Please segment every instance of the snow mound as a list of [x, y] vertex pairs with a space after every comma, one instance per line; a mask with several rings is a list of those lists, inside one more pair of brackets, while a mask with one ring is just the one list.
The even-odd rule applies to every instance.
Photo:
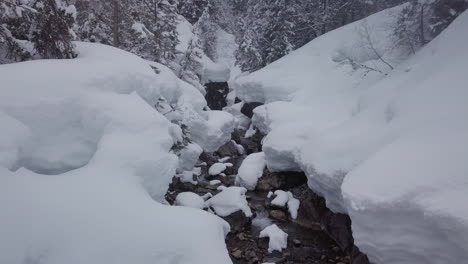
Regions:
[[265, 168], [266, 164], [265, 160], [265, 156], [263, 152], [254, 153], [247, 156], [243, 161], [238, 171], [238, 174], [236, 178], [236, 184], [246, 188], [246, 189], [251, 191], [255, 189], [257, 184], [258, 179], [262, 176], [264, 168]]
[[243, 212], [246, 217], [251, 217], [252, 213], [245, 196], [247, 189], [240, 187], [229, 187], [219, 186], [225, 188], [220, 188], [222, 191], [206, 201], [206, 206], [212, 208], [217, 215], [222, 216], [227, 216], [240, 210]]
[[[164, 89], [173, 81], [157, 74], [141, 59], [129, 53], [110, 47], [96, 44], [76, 43], [80, 56], [72, 60], [40, 60], [0, 66], [1, 93], [0, 98], [0, 193], [0, 253], [0, 263], [139, 263], [231, 263], [223, 240], [230, 226], [219, 218], [202, 211], [189, 208], [165, 206], [155, 201], [163, 201], [165, 192], [178, 165], [178, 159], [170, 150], [174, 142], [170, 134], [171, 123], [153, 108], [161, 97], [177, 100], [178, 89]], [[174, 219], [190, 219], [198, 228]]]
[[[309, 188], [325, 197], [328, 207], [334, 211], [348, 213], [352, 220], [352, 228], [356, 244], [368, 255], [372, 263], [459, 263], [468, 259], [468, 208], [464, 204], [468, 197], [468, 149], [463, 147], [468, 145], [468, 106], [465, 101], [468, 96], [465, 82], [468, 55], [467, 36], [468, 13], [462, 14], [447, 30], [412, 57], [403, 62], [398, 50], [389, 48], [394, 46], [389, 25], [395, 22], [396, 15], [401, 9], [397, 7], [374, 15], [326, 34], [263, 69], [238, 79], [235, 87], [237, 96], [247, 102], [266, 102], [267, 104], [254, 112], [254, 125], [263, 131], [269, 132], [263, 147], [269, 169], [273, 171], [290, 170], [302, 170], [309, 176]], [[360, 31], [367, 26], [376, 48], [395, 69], [391, 70], [367, 52]], [[387, 75], [361, 68], [354, 69], [337, 55], [344, 51], [361, 63], [384, 70]]]
[[204, 111], [205, 118], [203, 119], [198, 118], [192, 120], [188, 123], [191, 136], [191, 139], [202, 147], [205, 151], [209, 152], [213, 152], [226, 143], [231, 140], [231, 135], [234, 129], [234, 119], [232, 115], [228, 113], [221, 111]]
[[204, 199], [195, 193], [191, 192], [182, 192], [177, 195], [175, 201], [175, 205], [176, 205], [195, 208], [199, 209], [203, 209], [205, 203]]
[[277, 251], [281, 252], [283, 249], [287, 248], [287, 242], [288, 234], [281, 230], [276, 224], [272, 224], [261, 231], [259, 235], [260, 238], [267, 237], [269, 238], [269, 243], [268, 252], [271, 253], [276, 250]]
[[179, 155], [179, 159], [178, 170], [185, 171], [192, 171], [195, 166], [197, 162], [199, 157], [203, 151], [203, 149], [198, 145], [194, 143], [191, 143], [184, 147], [181, 151]]

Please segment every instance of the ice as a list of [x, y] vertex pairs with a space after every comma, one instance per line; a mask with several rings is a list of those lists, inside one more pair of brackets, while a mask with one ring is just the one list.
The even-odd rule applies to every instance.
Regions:
[[[1, 93], [0, 98], [0, 202], [0, 262], [13, 264], [30, 263], [67, 263], [71, 264], [90, 263], [140, 264], [161, 263], [231, 263], [223, 238], [229, 230], [229, 225], [221, 219], [201, 210], [183, 207], [170, 207], [157, 202], [162, 201], [178, 165], [178, 157], [170, 152], [174, 140], [170, 122], [153, 108], [161, 96], [178, 103], [185, 92], [178, 86], [177, 79], [165, 79], [170, 75], [157, 74], [141, 59], [129, 53], [104, 45], [85, 43], [76, 43], [80, 56], [72, 60], [39, 60], [0, 66]], [[196, 108], [196, 97], [192, 97], [195, 101], [185, 101], [185, 105]]]
[[246, 189], [251, 191], [255, 190], [258, 180], [262, 175], [266, 165], [265, 156], [263, 152], [257, 152], [259, 153], [254, 153], [247, 156], [243, 161], [238, 171], [238, 174], [236, 178], [236, 184], [246, 188]]
[[[336, 212], [348, 213], [351, 217], [353, 233], [357, 246], [370, 257], [371, 263], [460, 263], [468, 259], [468, 208], [462, 203], [468, 199], [468, 169], [466, 160], [468, 140], [468, 107], [465, 101], [468, 96], [464, 79], [466, 73], [468, 57], [466, 26], [468, 22], [468, 13], [464, 13], [444, 32], [415, 55], [405, 59], [394, 46], [390, 27], [402, 8], [398, 7], [371, 16], [365, 21], [358, 21], [323, 35], [285, 57], [252, 74], [238, 78], [235, 83], [236, 95], [246, 102], [262, 102], [267, 104], [254, 110], [253, 125], [261, 131], [269, 133], [262, 144], [268, 166], [271, 171], [304, 171], [308, 177], [308, 186], [326, 199], [327, 207]], [[376, 47], [395, 69], [389, 70], [366, 51], [359, 33], [366, 24], [371, 26], [370, 33]], [[386, 74], [353, 68], [339, 59], [337, 52], [348, 52], [361, 63], [386, 70]]]
[[[229, 187], [220, 186], [217, 188], [221, 190], [221, 192], [217, 194], [210, 199], [206, 201], [206, 206], [212, 208], [217, 215], [222, 216], [227, 216], [240, 210], [243, 212], [246, 217], [251, 217], [252, 213], [245, 196], [247, 189], [240, 187]], [[220, 187], [225, 187], [221, 189]]]
[[273, 205], [274, 205], [282, 207], [288, 207], [288, 210], [292, 218], [295, 219], [297, 218], [298, 210], [300, 205], [300, 201], [294, 197], [292, 193], [288, 191], [288, 192], [280, 190], [276, 190], [273, 194], [277, 196], [271, 201], [272, 206]]
[[195, 193], [191, 192], [181, 192], [183, 193], [179, 193], [176, 197], [175, 204], [176, 205], [195, 208], [199, 209], [203, 209], [204, 207], [204, 203], [205, 203], [204, 199]]
[[222, 173], [227, 168], [226, 164], [222, 163], [215, 163], [210, 167], [208, 171], [209, 175], [218, 175]]
[[287, 248], [287, 242], [288, 234], [281, 230], [276, 224], [272, 224], [261, 231], [259, 236], [260, 238], [267, 237], [269, 238], [269, 241], [268, 252], [271, 253], [276, 250], [277, 251], [281, 252], [283, 249]]

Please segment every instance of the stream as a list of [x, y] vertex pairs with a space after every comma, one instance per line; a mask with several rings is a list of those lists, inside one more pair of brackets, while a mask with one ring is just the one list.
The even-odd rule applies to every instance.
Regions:
[[[369, 264], [367, 257], [354, 246], [352, 237], [349, 216], [341, 214], [335, 214], [326, 208], [323, 198], [313, 193], [307, 185], [307, 178], [303, 173], [293, 172], [277, 172], [273, 173], [265, 169], [259, 181], [255, 190], [246, 193], [247, 200], [254, 216], [248, 219], [240, 210], [224, 218], [231, 226], [231, 231], [226, 238], [227, 249], [234, 264], [269, 263], [304, 263]], [[258, 132], [250, 138], [244, 138], [245, 131], [237, 130], [232, 134], [233, 141], [227, 143], [214, 153], [202, 153], [196, 166], [201, 168], [201, 174], [195, 178], [197, 185], [182, 182], [175, 176], [165, 198], [170, 204], [174, 204], [177, 194], [183, 192], [193, 192], [203, 196], [209, 193], [213, 195], [218, 193], [217, 186], [222, 185], [227, 187], [234, 186], [237, 171], [246, 155], [261, 151], [261, 142], [264, 136]], [[291, 191], [295, 198], [301, 200], [297, 218], [292, 220], [286, 208], [281, 208], [271, 205], [271, 198], [267, 197], [269, 192], [277, 190]], [[281, 251], [268, 252], [268, 238], [259, 238], [259, 232], [271, 224], [275, 224], [281, 229], [288, 234], [287, 248]], [[226, 84], [216, 83], [207, 86], [207, 94], [206, 98], [209, 105], [216, 109], [221, 109], [225, 104], [219, 102], [220, 98], [226, 97], [228, 88]], [[211, 165], [228, 156], [228, 162], [233, 163], [232, 167], [227, 168], [225, 172], [226, 176], [212, 176], [208, 174], [208, 169]], [[243, 156], [239, 154], [235, 144], [241, 144], [247, 152]], [[220, 180], [220, 184], [210, 185], [210, 180]]]

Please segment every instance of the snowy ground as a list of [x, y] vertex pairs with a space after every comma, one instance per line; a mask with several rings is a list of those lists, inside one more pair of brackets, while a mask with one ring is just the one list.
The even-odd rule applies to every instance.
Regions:
[[[319, 37], [302, 48], [258, 71], [238, 79], [235, 85], [237, 96], [247, 102], [263, 102], [268, 104], [256, 109], [253, 122], [261, 131], [269, 133], [264, 142], [263, 148], [269, 170], [304, 170], [309, 177], [309, 187], [326, 198], [328, 207], [337, 212], [346, 212], [352, 217], [355, 242], [375, 263], [458, 263], [468, 260], [468, 210], [464, 203], [468, 197], [468, 148], [468, 111], [466, 82], [468, 50], [465, 44], [467, 40], [468, 13], [464, 13], [444, 32], [415, 55], [406, 60], [394, 45], [388, 25], [394, 22], [396, 9], [382, 12]], [[377, 70], [353, 69], [346, 58]], [[383, 60], [378, 58], [363, 35], [366, 30], [370, 32], [369, 38]]]
[[183, 207], [171, 207], [160, 204], [178, 165], [177, 156], [170, 153], [170, 148], [180, 137], [169, 120], [175, 116], [164, 116], [153, 109], [163, 96], [165, 102], [177, 105], [183, 115], [191, 112], [195, 116], [202, 116], [202, 108], [206, 103], [200, 93], [193, 87], [179, 80], [163, 66], [157, 66], [161, 74], [156, 74], [144, 61], [128, 53], [102, 45], [77, 43], [80, 56], [73, 60], [42, 60], [0, 66], [2, 85], [0, 100], [0, 122], [2, 129], [0, 136], [0, 263], [156, 263], [231, 263], [223, 240], [230, 227], [225, 221], [201, 210]]

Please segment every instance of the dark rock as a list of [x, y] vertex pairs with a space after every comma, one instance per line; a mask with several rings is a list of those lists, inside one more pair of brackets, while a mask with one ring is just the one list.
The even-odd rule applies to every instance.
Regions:
[[242, 257], [242, 253], [243, 253], [242, 251], [237, 249], [238, 250], [235, 250], [232, 252], [231, 253], [232, 256], [237, 259], [241, 259]]
[[237, 97], [235, 97], [235, 99], [234, 103], [236, 104], [241, 102], [241, 100]]
[[241, 232], [250, 228], [251, 222], [251, 218], [245, 216], [245, 215], [242, 211], [238, 211], [226, 217], [221, 217], [225, 220], [230, 224], [231, 228], [231, 232], [238, 233], [236, 232]]
[[307, 183], [307, 179], [306, 175], [302, 172], [271, 172], [265, 169], [263, 175], [259, 180], [257, 184], [257, 190], [262, 191], [272, 191], [280, 189], [281, 190], [287, 190], [303, 185]]
[[216, 153], [221, 157], [225, 157], [229, 156], [230, 157], [234, 157], [239, 156], [239, 154], [237, 148], [234, 143], [235, 142], [230, 141], [220, 147]]
[[226, 98], [229, 92], [229, 87], [227, 82], [213, 82], [205, 84], [206, 88], [206, 93], [205, 98], [207, 102], [208, 107], [212, 110], [221, 110], [227, 105], [226, 100]]
[[274, 219], [282, 221], [287, 221], [288, 218], [285, 212], [281, 210], [272, 210], [269, 212], [269, 216]]
[[255, 102], [251, 103], [244, 103], [243, 107], [241, 109], [241, 113], [245, 115], [249, 118], [252, 118], [253, 116], [253, 110], [257, 107], [263, 105], [263, 103], [260, 103]]
[[257, 131], [252, 137], [248, 138], [242, 138], [240, 143], [244, 148], [246, 152], [246, 154], [256, 153], [257, 152], [261, 152], [262, 150], [262, 145], [261, 143], [264, 137], [264, 136], [261, 132]]

